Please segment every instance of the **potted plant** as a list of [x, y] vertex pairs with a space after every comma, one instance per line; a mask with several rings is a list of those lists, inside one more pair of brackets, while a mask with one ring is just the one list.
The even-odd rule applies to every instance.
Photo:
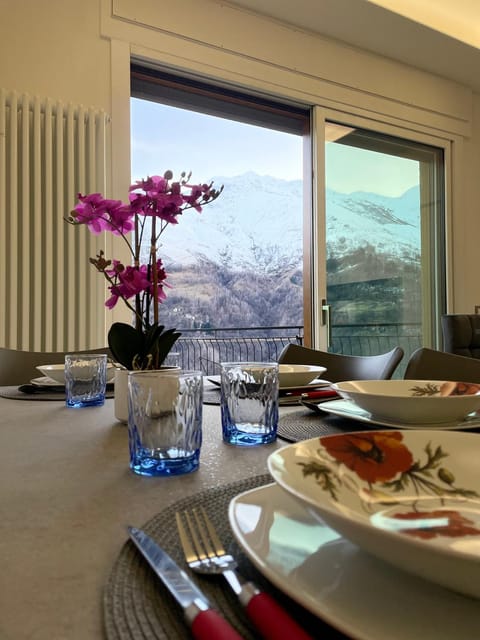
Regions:
[[[120, 299], [132, 311], [132, 324], [116, 322], [111, 325], [108, 334], [108, 344], [113, 357], [126, 371], [133, 370], [159, 369], [162, 365], [180, 334], [175, 328], [167, 328], [159, 322], [159, 306], [166, 297], [167, 275], [159, 254], [159, 239], [169, 224], [177, 224], [182, 214], [189, 208], [201, 212], [203, 206], [215, 200], [224, 188], [214, 189], [212, 184], [190, 184], [191, 174], [182, 173], [179, 181], [174, 181], [170, 169], [161, 176], [154, 176], [141, 180], [130, 186], [128, 203], [105, 198], [99, 193], [84, 195], [78, 194], [78, 202], [66, 221], [73, 225], [86, 225], [93, 234], [109, 232], [122, 238], [127, 244], [131, 257], [131, 263], [127, 265], [116, 259], [107, 259], [102, 250], [89, 262], [105, 277], [110, 295], [104, 304], [112, 310]], [[141, 248], [143, 239], [148, 236], [150, 250], [146, 259], [142, 261]]]

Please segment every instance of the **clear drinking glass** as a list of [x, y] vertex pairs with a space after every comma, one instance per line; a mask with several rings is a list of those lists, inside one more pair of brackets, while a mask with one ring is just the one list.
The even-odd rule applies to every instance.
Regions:
[[71, 407], [78, 408], [82, 407], [103, 405], [105, 400], [107, 363], [107, 354], [69, 354], [65, 356], [65, 372], [66, 406]]
[[250, 362], [221, 363], [221, 412], [223, 440], [230, 444], [248, 446], [271, 443], [276, 439], [278, 422], [278, 400], [279, 392], [278, 363]]
[[129, 415], [128, 422], [130, 457], [130, 467], [135, 473], [151, 476], [164, 476], [184, 474], [196, 470], [199, 464], [202, 435], [203, 395], [203, 376], [201, 371], [182, 371], [178, 369], [167, 369], [163, 370], [130, 372], [128, 378]]

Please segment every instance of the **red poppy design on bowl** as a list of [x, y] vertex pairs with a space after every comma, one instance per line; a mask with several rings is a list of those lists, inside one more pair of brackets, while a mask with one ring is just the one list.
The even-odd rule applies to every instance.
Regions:
[[402, 442], [403, 436], [400, 432], [382, 432], [355, 434], [350, 434], [320, 438], [321, 443], [329, 454], [338, 461], [344, 464], [362, 479], [370, 483], [384, 482], [393, 478], [399, 473], [407, 471], [413, 465], [413, 457], [409, 449]]
[[[426, 540], [434, 538], [438, 536], [457, 537], [480, 534], [480, 529], [474, 527], [475, 523], [458, 512], [454, 510], [439, 510], [424, 512], [397, 513], [392, 516], [397, 520], [412, 520], [412, 528], [401, 529], [402, 532]], [[435, 521], [445, 521], [445, 524], [428, 526], [428, 520]], [[413, 521], [422, 521], [420, 527], [416, 528]]]

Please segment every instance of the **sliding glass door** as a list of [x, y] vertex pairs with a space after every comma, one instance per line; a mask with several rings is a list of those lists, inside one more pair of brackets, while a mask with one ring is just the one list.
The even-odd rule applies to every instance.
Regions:
[[322, 320], [327, 329], [324, 336], [331, 351], [358, 355], [379, 353], [400, 344], [408, 354], [421, 345], [435, 345], [438, 319], [445, 305], [444, 208], [444, 153], [443, 149], [372, 131], [331, 122], [325, 122], [325, 217], [326, 295], [322, 302]]

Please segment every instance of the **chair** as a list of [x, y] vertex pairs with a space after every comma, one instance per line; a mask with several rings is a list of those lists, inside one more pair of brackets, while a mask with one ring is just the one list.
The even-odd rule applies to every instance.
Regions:
[[443, 335], [444, 351], [450, 353], [467, 357], [480, 358], [480, 315], [476, 314], [444, 314], [441, 318], [441, 323]]
[[411, 355], [407, 364], [404, 379], [433, 380], [443, 380], [460, 381], [480, 383], [480, 359], [472, 358], [422, 347], [418, 349]]
[[292, 343], [285, 346], [278, 359], [278, 363], [289, 364], [306, 364], [322, 366], [326, 367], [325, 377], [332, 382], [336, 382], [359, 379], [390, 379], [393, 373], [403, 357], [404, 353], [402, 348], [396, 347], [392, 350], [383, 354], [368, 356], [359, 356], [331, 353], [309, 348]]
[[24, 351], [5, 348], [0, 348], [0, 386], [7, 385], [18, 385], [27, 383], [32, 379], [41, 375], [35, 366], [46, 364], [60, 364], [64, 362], [65, 353], [105, 353], [110, 357], [110, 350], [107, 348], [102, 348], [86, 350], [72, 350], [65, 352], [44, 352]]

